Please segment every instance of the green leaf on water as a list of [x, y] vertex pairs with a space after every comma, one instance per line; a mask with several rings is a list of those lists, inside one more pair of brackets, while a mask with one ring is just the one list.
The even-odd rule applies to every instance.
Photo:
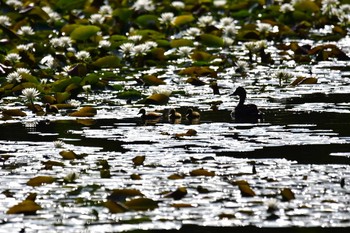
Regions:
[[79, 40], [81, 41], [89, 39], [91, 37], [96, 35], [100, 30], [101, 29], [97, 26], [91, 25], [82, 25], [74, 29], [70, 35], [70, 37], [74, 40]]

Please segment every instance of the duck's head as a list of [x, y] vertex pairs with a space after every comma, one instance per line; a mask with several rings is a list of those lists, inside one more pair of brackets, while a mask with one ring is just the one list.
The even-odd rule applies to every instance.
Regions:
[[169, 115], [174, 115], [176, 111], [175, 109], [171, 109], [170, 108]]
[[193, 113], [193, 109], [191, 108], [187, 109], [187, 110], [186, 114], [189, 115], [187, 114], [192, 114]]
[[246, 95], [246, 90], [242, 87], [237, 87], [235, 91], [234, 91], [232, 95], [236, 95], [241, 97], [245, 97]]
[[141, 110], [140, 108], [138, 115], [140, 114], [145, 115], [146, 114], [146, 110], [142, 108]]

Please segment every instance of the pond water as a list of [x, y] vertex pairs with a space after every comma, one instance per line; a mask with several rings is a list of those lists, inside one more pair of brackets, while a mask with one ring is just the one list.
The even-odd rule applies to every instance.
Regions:
[[[311, 71], [318, 76], [318, 85], [280, 86], [277, 79], [271, 78], [271, 67], [259, 66], [249, 71], [247, 78], [232, 78], [232, 70], [228, 69], [219, 73], [218, 83], [221, 88], [221, 95], [213, 95], [209, 86], [197, 87], [180, 81], [175, 89], [185, 91], [187, 95], [172, 96], [167, 106], [146, 106], [147, 110], [160, 111], [165, 117], [158, 122], [143, 122], [137, 114], [141, 105], [116, 98], [116, 92], [110, 91], [92, 94], [89, 98], [92, 105], [98, 109], [96, 116], [91, 118], [76, 118], [67, 116], [63, 109], [58, 115], [36, 116], [27, 110], [28, 116], [0, 122], [0, 144], [1, 166], [0, 187], [2, 191], [0, 203], [1, 232], [16, 231], [35, 232], [39, 231], [74, 232], [125, 231], [139, 229], [178, 229], [187, 225], [225, 227], [241, 226], [274, 227], [350, 227], [350, 171], [349, 167], [350, 153], [350, 98], [349, 71], [342, 69], [349, 66], [350, 62], [327, 62], [298, 68]], [[146, 197], [157, 202], [157, 207], [146, 211], [130, 211], [112, 214], [104, 205], [113, 189], [137, 189]], [[254, 123], [240, 123], [231, 118], [231, 112], [239, 100], [230, 95], [236, 86], [244, 86], [248, 91], [248, 103], [255, 103], [264, 114], [263, 121]], [[34, 215], [5, 215], [8, 209], [33, 192], [37, 194], [36, 202], [43, 208]], [[169, 109], [173, 107], [184, 114], [190, 106], [201, 112], [200, 121], [193, 124], [184, 118], [177, 124], [168, 123], [167, 116]], [[33, 187], [26, 184], [28, 180], [39, 175], [55, 177], [55, 182]], [[256, 194], [252, 197], [244, 197], [235, 182], [245, 180]], [[165, 193], [174, 191], [180, 187], [186, 187], [187, 194], [178, 200], [165, 197]], [[77, 154], [84, 155], [82, 159], [62, 160], [61, 150], [72, 150]], [[163, 88], [172, 88], [181, 78], [173, 72], [166, 80], [168, 84]], [[281, 189], [291, 189], [296, 199], [283, 201]], [[195, 169], [203, 169], [216, 175], [190, 176]], [[146, 156], [142, 165], [136, 167], [132, 160], [137, 156]], [[193, 128], [198, 134], [191, 136], [173, 136], [187, 131]], [[108, 164], [109, 176], [101, 178], [102, 164]], [[63, 164], [51, 167], [46, 165], [50, 161], [55, 161]], [[15, 101], [9, 101], [8, 105], [22, 107]], [[64, 143], [59, 148], [54, 144], [59, 139]], [[169, 176], [176, 174], [179, 179], [170, 179]], [[2, 103], [6, 106], [7, 100], [3, 98]], [[151, 88], [142, 91], [152, 93]], [[213, 103], [219, 103], [213, 111]], [[166, 72], [172, 73], [169, 66]]]

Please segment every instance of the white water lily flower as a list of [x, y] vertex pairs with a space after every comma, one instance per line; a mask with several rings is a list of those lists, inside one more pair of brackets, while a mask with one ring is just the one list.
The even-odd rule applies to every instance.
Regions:
[[26, 88], [22, 90], [22, 94], [24, 99], [29, 102], [33, 102], [40, 94], [40, 92], [35, 88]]
[[90, 59], [90, 53], [86, 51], [82, 50], [84, 51], [80, 51], [75, 54], [77, 55], [75, 55], [78, 60], [83, 61], [89, 61]]
[[100, 42], [99, 40], [99, 44], [98, 47], [101, 48], [109, 48], [111, 46], [111, 42], [106, 40], [101, 40]]
[[179, 1], [172, 1], [171, 4], [171, 6], [177, 9], [184, 9], [185, 8], [185, 4], [183, 2]]
[[32, 27], [28, 26], [22, 26], [17, 32], [18, 35], [34, 35], [34, 29], [33, 31]]
[[249, 65], [246, 61], [238, 60], [236, 63], [237, 67], [237, 71], [240, 73], [246, 73], [249, 67]]
[[91, 90], [91, 85], [84, 85], [83, 87], [82, 85], [82, 89], [86, 92], [92, 91]]
[[5, 26], [11, 26], [10, 18], [8, 16], [4, 15], [0, 15], [0, 25]]
[[271, 31], [272, 31], [272, 27], [271, 25], [266, 23], [261, 23], [261, 22], [257, 24], [257, 29], [260, 33], [265, 34]]
[[42, 10], [46, 12], [50, 18], [48, 21], [50, 23], [57, 22], [61, 20], [62, 18], [60, 14], [52, 10], [52, 8], [48, 6], [44, 6], [43, 8], [42, 6]]
[[20, 74], [30, 74], [30, 70], [26, 68], [17, 68], [16, 72]]
[[74, 107], [79, 107], [81, 104], [81, 102], [77, 100], [73, 99], [72, 99], [68, 101], [68, 104], [72, 105]]
[[142, 40], [142, 36], [140, 35], [132, 35], [134, 36], [130, 36], [129, 35], [128, 40], [134, 41], [132, 42], [137, 42]]
[[185, 35], [193, 37], [199, 36], [201, 34], [201, 30], [199, 28], [193, 27], [191, 27], [187, 29], [184, 33]]
[[231, 17], [224, 17], [220, 19], [219, 23], [219, 27], [223, 28], [229, 26], [233, 26], [231, 25], [235, 26], [234, 19]]
[[172, 92], [171, 90], [165, 88], [160, 86], [155, 86], [157, 87], [152, 87], [152, 93], [155, 94], [162, 94], [168, 96], [170, 96]]
[[153, 11], [155, 10], [155, 6], [153, 2], [150, 0], [137, 0], [132, 6], [131, 8], [134, 10], [139, 11]]
[[57, 140], [53, 142], [55, 148], [64, 148], [65, 144], [64, 142], [60, 140]]
[[170, 24], [174, 19], [174, 13], [170, 12], [165, 12], [164, 14], [163, 12], [159, 18], [159, 22], [162, 24]]
[[215, 23], [213, 16], [209, 15], [205, 16], [201, 16], [198, 20], [198, 26], [200, 27], [204, 27], [212, 25]]
[[44, 57], [43, 57], [40, 62], [40, 64], [44, 65], [49, 68], [53, 68], [54, 66], [54, 57], [52, 55], [48, 55]]
[[140, 44], [133, 47], [131, 51], [131, 56], [133, 56], [146, 55], [150, 50], [151, 49], [149, 45], [145, 43], [144, 44]]
[[151, 49], [152, 48], [156, 48], [158, 45], [156, 42], [152, 41], [145, 41], [147, 42], [143, 43]]
[[129, 56], [130, 55], [132, 50], [135, 45], [134, 43], [125, 43], [121, 45], [120, 46], [120, 50], [123, 54], [124, 58], [126, 56]]
[[293, 5], [289, 3], [285, 3], [281, 5], [280, 8], [280, 12], [285, 13], [289, 12], [293, 12], [295, 10]]
[[34, 43], [29, 43], [27, 44], [21, 44], [17, 45], [17, 46], [16, 48], [21, 51], [28, 51], [32, 49], [33, 49], [34, 45]]
[[221, 7], [226, 5], [227, 1], [225, 0], [214, 0], [213, 3], [214, 6], [217, 7]]
[[188, 57], [190, 55], [194, 48], [187, 46], [182, 46], [177, 49], [177, 54], [184, 57]]
[[6, 3], [7, 5], [12, 7], [17, 10], [18, 9], [22, 7], [23, 5], [23, 3], [21, 1], [17, 0], [7, 0]]
[[17, 83], [21, 82], [22, 78], [21, 74], [15, 71], [16, 72], [12, 72], [7, 75], [6, 79], [8, 83], [14, 83], [19, 82]]
[[21, 56], [16, 53], [10, 53], [6, 55], [5, 60], [10, 61], [8, 62], [14, 63], [19, 62], [21, 58]]
[[234, 24], [227, 26], [223, 28], [223, 32], [225, 36], [235, 36], [237, 33], [237, 31]]
[[113, 11], [112, 7], [108, 5], [105, 5], [101, 6], [98, 12], [100, 14], [105, 16], [109, 16], [112, 15]]
[[100, 14], [92, 14], [90, 17], [89, 21], [93, 24], [103, 24], [103, 23], [105, 20], [105, 16], [104, 16]]

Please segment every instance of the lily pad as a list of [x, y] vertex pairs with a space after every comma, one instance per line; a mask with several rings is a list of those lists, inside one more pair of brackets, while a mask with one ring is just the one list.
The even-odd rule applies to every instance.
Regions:
[[202, 168], [201, 169], [197, 169], [190, 171], [190, 175], [193, 176], [207, 176], [211, 177], [215, 176], [215, 172], [212, 172]]
[[29, 215], [36, 214], [37, 211], [42, 209], [42, 207], [34, 201], [32, 200], [25, 200], [19, 203], [20, 204], [15, 205], [8, 209], [6, 213], [9, 214], [22, 214]]
[[38, 177], [31, 178], [27, 183], [27, 185], [35, 187], [33, 186], [41, 186], [43, 184], [48, 184], [53, 183], [56, 179], [54, 177], [48, 176], [36, 176]]
[[104, 206], [109, 209], [110, 212], [113, 213], [123, 213], [129, 211], [129, 208], [121, 203], [112, 201], [110, 200], [108, 200], [108, 201], [104, 203]]
[[115, 68], [119, 66], [120, 64], [120, 59], [118, 57], [111, 55], [103, 57], [102, 57], [98, 59], [94, 62], [91, 64], [100, 68]]
[[195, 19], [193, 15], [191, 14], [185, 14], [187, 15], [182, 15], [178, 16], [174, 19], [172, 23], [176, 26], [179, 27], [183, 25], [185, 25], [191, 23]]
[[70, 37], [74, 40], [78, 40], [83, 41], [88, 39], [91, 37], [96, 35], [100, 30], [100, 28], [96, 26], [92, 25], [82, 25], [74, 29], [70, 35]]
[[129, 208], [134, 210], [143, 211], [148, 210], [152, 210], [158, 207], [158, 202], [153, 200], [149, 198], [135, 198], [137, 199], [132, 199], [128, 201], [125, 202], [125, 205]]
[[145, 85], [150, 86], [156, 86], [165, 84], [165, 82], [154, 75], [146, 75], [142, 77], [143, 82], [144, 80]]
[[215, 35], [209, 34], [203, 34], [201, 35], [200, 36], [200, 42], [204, 45], [208, 47], [222, 47], [224, 46], [224, 42], [222, 38]]
[[143, 102], [146, 104], [162, 105], [167, 104], [169, 100], [169, 96], [164, 94], [158, 93], [156, 93], [146, 98], [147, 99]]
[[97, 110], [95, 108], [88, 106], [84, 106], [86, 107], [83, 107], [77, 111], [73, 112], [74, 113], [69, 114], [70, 116], [79, 117], [92, 117], [96, 115], [97, 114]]

